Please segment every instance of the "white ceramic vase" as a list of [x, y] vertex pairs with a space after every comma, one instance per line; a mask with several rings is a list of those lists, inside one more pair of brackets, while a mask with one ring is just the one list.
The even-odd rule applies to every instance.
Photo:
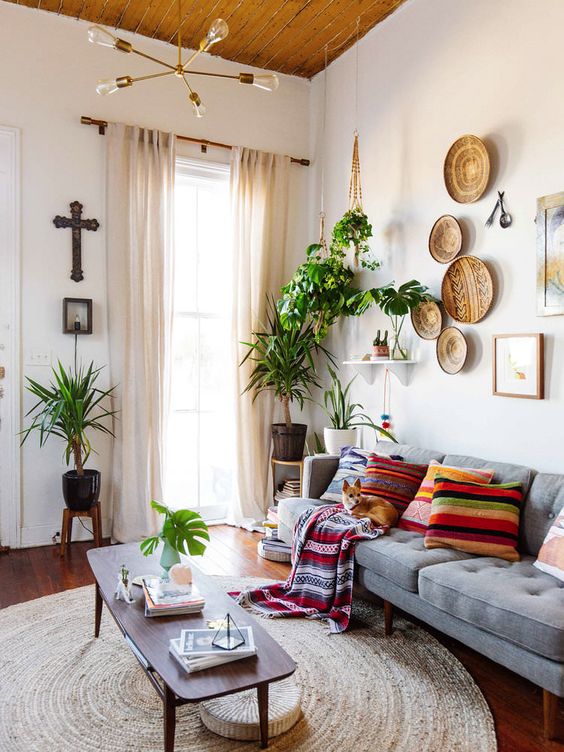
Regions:
[[357, 440], [357, 429], [355, 428], [346, 430], [329, 428], [325, 427], [324, 430], [324, 440], [327, 453], [332, 454], [339, 454], [342, 447], [347, 446], [356, 446]]

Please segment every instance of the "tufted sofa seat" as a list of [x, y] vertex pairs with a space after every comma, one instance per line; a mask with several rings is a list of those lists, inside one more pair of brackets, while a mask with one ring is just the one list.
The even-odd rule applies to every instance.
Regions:
[[552, 660], [564, 661], [564, 582], [544, 573], [533, 566], [534, 557], [526, 556], [519, 562], [509, 562], [491, 557], [476, 557], [470, 560], [432, 566], [422, 570], [419, 579], [419, 595], [424, 600], [445, 612], [468, 623], [477, 624], [483, 629], [528, 650]]
[[[534, 567], [533, 563], [550, 525], [564, 504], [564, 474], [538, 474], [524, 466], [459, 455], [443, 453], [402, 444], [379, 442], [377, 452], [384, 454], [399, 454], [408, 462], [427, 463], [434, 459], [452, 466], [495, 469], [494, 483], [517, 481], [522, 484], [525, 501], [520, 523], [519, 546], [521, 562], [509, 562], [491, 557], [480, 557], [448, 549], [425, 549], [422, 534], [395, 529], [375, 540], [359, 543], [356, 548], [356, 576], [361, 584], [384, 601], [386, 634], [391, 634], [394, 605], [542, 687], [545, 706], [545, 733], [549, 738], [553, 737], [558, 697], [564, 697], [564, 583]], [[323, 455], [306, 458], [304, 468], [303, 499], [283, 499], [279, 505], [279, 536], [291, 543], [294, 524], [305, 509], [327, 503], [320, 499], [338, 467], [338, 456]]]

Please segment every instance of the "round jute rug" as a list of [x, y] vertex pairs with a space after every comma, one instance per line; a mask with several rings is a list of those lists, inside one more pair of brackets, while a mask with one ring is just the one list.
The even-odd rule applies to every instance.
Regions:
[[[393, 637], [384, 638], [382, 610], [373, 604], [356, 599], [350, 630], [340, 635], [330, 635], [324, 624], [303, 619], [265, 619], [260, 622], [299, 664], [295, 677], [302, 690], [303, 718], [288, 732], [270, 742], [271, 751], [330, 752], [440, 752], [496, 752], [496, 742], [492, 716], [481, 693], [459, 661], [423, 629], [397, 618]], [[160, 752], [163, 748], [161, 703], [105, 608], [100, 639], [92, 638], [94, 588], [84, 587], [0, 610], [0, 749], [15, 752]], [[203, 727], [197, 707], [187, 705], [177, 710], [176, 752], [233, 752], [258, 748], [256, 742], [237, 742], [217, 736]], [[227, 590], [249, 587], [249, 579], [217, 578]]]

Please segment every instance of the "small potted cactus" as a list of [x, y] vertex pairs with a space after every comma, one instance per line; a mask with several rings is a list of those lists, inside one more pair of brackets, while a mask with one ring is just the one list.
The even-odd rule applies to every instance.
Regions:
[[382, 337], [379, 329], [376, 337], [373, 341], [373, 352], [372, 357], [377, 358], [389, 358], [390, 350], [389, 352], [388, 335], [388, 330], [385, 330]]

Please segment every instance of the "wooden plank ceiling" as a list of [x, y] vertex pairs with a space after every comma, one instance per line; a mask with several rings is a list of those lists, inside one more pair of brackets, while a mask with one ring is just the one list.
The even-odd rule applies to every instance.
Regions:
[[[212, 48], [212, 54], [244, 64], [309, 78], [323, 69], [326, 45], [329, 63], [355, 43], [358, 17], [360, 38], [400, 6], [405, 0], [252, 0], [182, 0], [181, 23], [183, 46], [195, 49], [214, 18], [221, 17], [227, 21], [230, 31], [227, 38]], [[175, 43], [178, 24], [178, 0], [6, 0], [18, 4], [49, 11]]]

